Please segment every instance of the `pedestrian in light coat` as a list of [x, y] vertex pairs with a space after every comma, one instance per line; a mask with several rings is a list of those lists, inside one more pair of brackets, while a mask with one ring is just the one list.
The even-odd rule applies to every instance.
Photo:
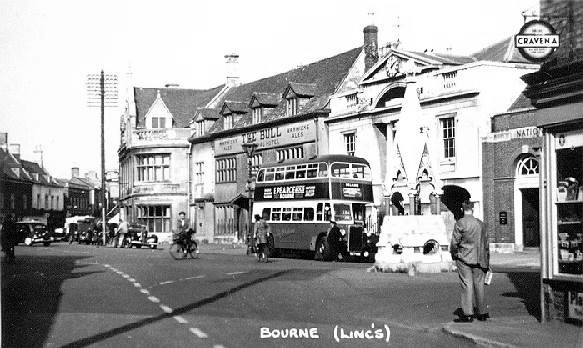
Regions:
[[[459, 318], [454, 321], [459, 322], [471, 322], [475, 316], [479, 321], [485, 321], [489, 316], [484, 298], [484, 279], [489, 267], [489, 248], [486, 230], [483, 222], [473, 216], [473, 203], [466, 201], [461, 204], [464, 211], [464, 216], [455, 223], [451, 242], [450, 251], [452, 255], [452, 259], [456, 261], [461, 287], [461, 306], [463, 313], [459, 313]], [[478, 313], [474, 313], [474, 307], [477, 308]]]

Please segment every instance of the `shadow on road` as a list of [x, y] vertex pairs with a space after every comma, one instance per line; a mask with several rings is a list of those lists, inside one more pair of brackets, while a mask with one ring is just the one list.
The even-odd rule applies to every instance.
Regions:
[[528, 313], [536, 318], [540, 321], [541, 317], [540, 304], [540, 273], [536, 272], [510, 272], [506, 274], [515, 287], [516, 292], [507, 293], [503, 293], [502, 296], [520, 298], [527, 309]]
[[86, 258], [82, 256], [21, 256], [17, 255], [15, 263], [6, 264], [3, 259], [1, 267], [2, 273], [1, 280], [2, 302], [2, 347], [41, 347], [47, 339], [52, 324], [57, 313], [62, 295], [61, 290], [62, 283], [68, 279], [83, 277], [96, 272], [81, 272], [75, 271], [86, 266], [76, 264], [76, 261]]
[[217, 301], [244, 289], [271, 279], [277, 278], [282, 276], [290, 271], [285, 270], [279, 272], [273, 273], [264, 277], [255, 279], [209, 297], [191, 304], [176, 309], [171, 313], [165, 313], [158, 316], [149, 318], [133, 323], [129, 324], [89, 337], [73, 342], [64, 346], [69, 348], [76, 347], [85, 347], [129, 331], [178, 315], [186, 313], [192, 310]]

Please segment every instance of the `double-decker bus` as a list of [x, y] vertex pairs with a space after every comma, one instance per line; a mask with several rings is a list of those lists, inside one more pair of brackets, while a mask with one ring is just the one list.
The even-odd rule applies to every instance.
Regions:
[[365, 159], [344, 155], [326, 155], [305, 160], [296, 160], [283, 164], [275, 164], [263, 166], [258, 170], [254, 196], [253, 215], [261, 215], [269, 224], [273, 234], [275, 251], [312, 251], [316, 260], [328, 260], [334, 258], [326, 241], [326, 236], [331, 220], [335, 221], [343, 234], [350, 254], [368, 257], [376, 251], [376, 234], [367, 233], [365, 227], [366, 209], [373, 201], [373, 197], [370, 167]]

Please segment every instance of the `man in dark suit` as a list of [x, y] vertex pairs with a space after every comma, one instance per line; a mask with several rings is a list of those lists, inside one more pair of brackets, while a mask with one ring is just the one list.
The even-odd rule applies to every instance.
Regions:
[[455, 224], [452, 236], [450, 250], [452, 257], [456, 262], [461, 286], [462, 290], [461, 295], [461, 306], [463, 313], [459, 313], [459, 319], [454, 320], [457, 322], [469, 322], [473, 321], [474, 315], [474, 305], [479, 313], [475, 313], [475, 317], [481, 321], [485, 321], [490, 316], [487, 312], [487, 306], [484, 300], [484, 279], [489, 267], [489, 245], [486, 230], [483, 222], [473, 216], [473, 202], [466, 201], [461, 204], [464, 211], [464, 216], [458, 220]]

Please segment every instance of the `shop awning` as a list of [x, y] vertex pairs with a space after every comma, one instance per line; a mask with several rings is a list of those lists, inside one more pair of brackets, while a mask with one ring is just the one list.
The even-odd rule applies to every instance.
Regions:
[[583, 122], [583, 101], [578, 103], [573, 103], [562, 105], [555, 107], [544, 108], [536, 110], [537, 127], [544, 128], [550, 128], [562, 125], [566, 123], [579, 122]]

